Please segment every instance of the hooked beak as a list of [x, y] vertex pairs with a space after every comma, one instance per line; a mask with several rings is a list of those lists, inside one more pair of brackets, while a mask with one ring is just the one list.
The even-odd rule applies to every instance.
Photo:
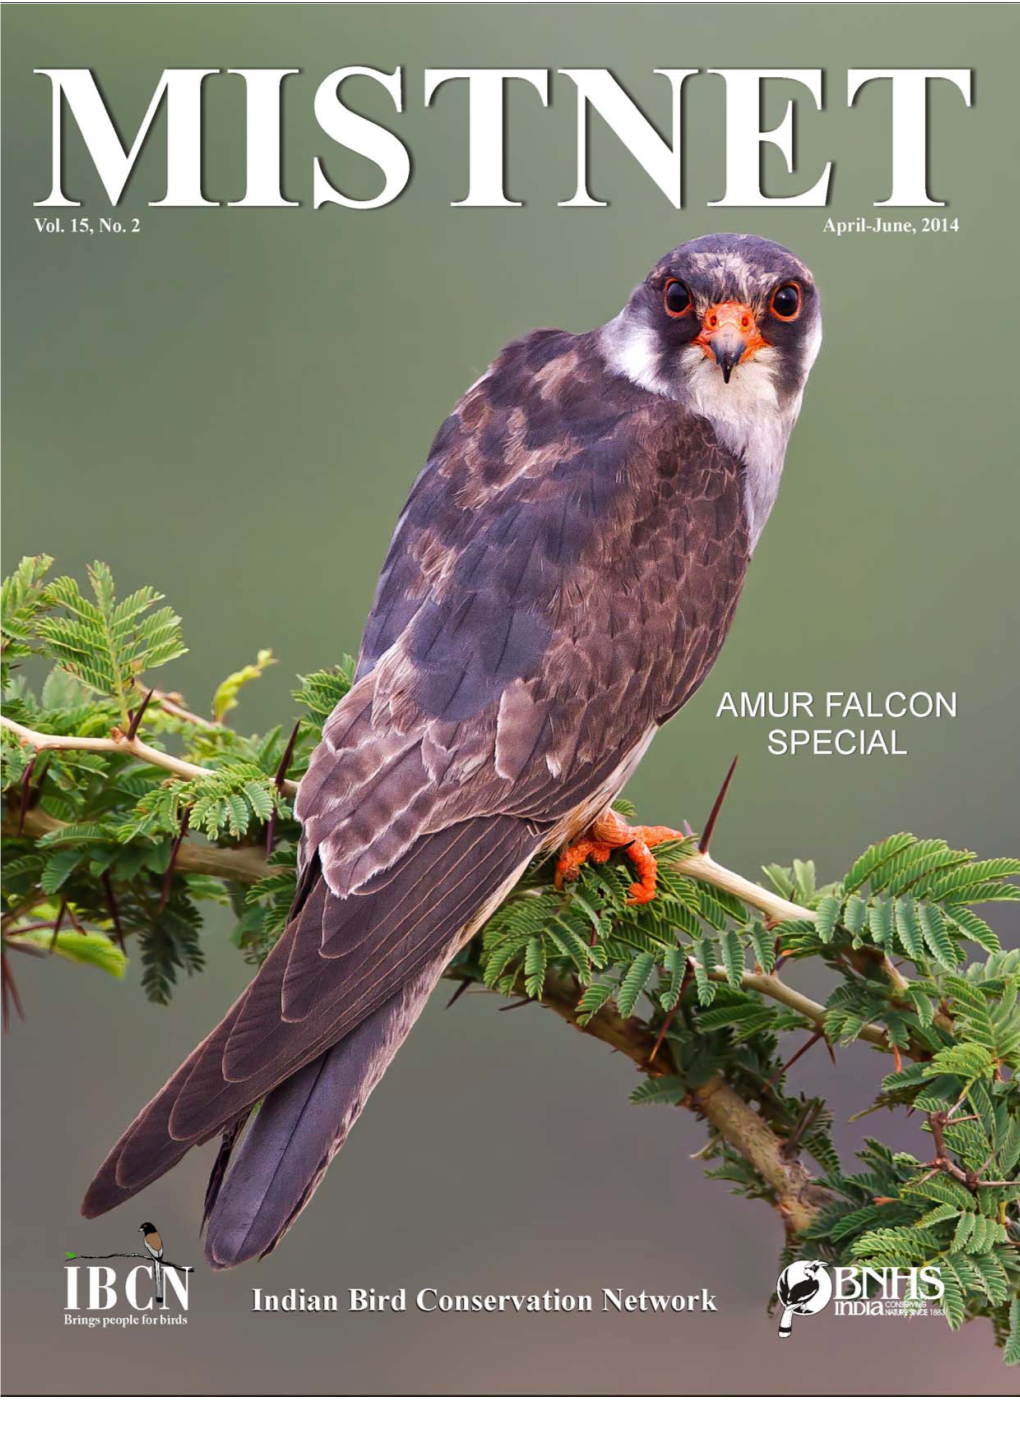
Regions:
[[740, 302], [730, 301], [712, 307], [705, 313], [702, 329], [696, 341], [707, 355], [711, 355], [722, 371], [724, 382], [728, 384], [733, 371], [738, 364], [749, 359], [755, 352], [768, 344], [761, 335], [752, 310]]

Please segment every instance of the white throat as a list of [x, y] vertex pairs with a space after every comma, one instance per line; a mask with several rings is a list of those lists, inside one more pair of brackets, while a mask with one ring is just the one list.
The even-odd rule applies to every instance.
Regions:
[[[724, 381], [721, 369], [695, 346], [685, 349], [678, 377], [663, 376], [657, 335], [624, 311], [601, 329], [602, 349], [610, 369], [649, 391], [676, 401], [710, 421], [719, 440], [745, 464], [745, 506], [752, 550], [756, 546], [777, 497], [787, 445], [801, 406], [801, 393], [782, 405], [775, 382], [776, 356], [763, 349], [735, 370], [728, 385]], [[809, 348], [808, 368], [816, 355], [821, 338], [819, 326]]]
[[720, 367], [693, 348], [685, 354], [683, 368], [687, 383], [687, 396], [690, 409], [710, 421], [719, 440], [744, 463], [745, 505], [752, 552], [757, 545], [778, 493], [788, 441], [801, 406], [800, 394], [783, 407], [779, 401], [773, 375], [776, 361], [767, 351], [760, 351], [733, 372], [729, 385], [724, 382]]

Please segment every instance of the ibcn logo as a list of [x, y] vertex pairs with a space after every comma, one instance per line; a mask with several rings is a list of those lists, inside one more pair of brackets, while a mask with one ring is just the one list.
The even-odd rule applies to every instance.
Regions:
[[[145, 1222], [137, 1229], [142, 1237], [143, 1252], [88, 1255], [66, 1252], [65, 1275], [66, 1281], [65, 1324], [96, 1328], [180, 1324], [187, 1323], [191, 1266], [177, 1264], [166, 1258], [162, 1237], [153, 1223]], [[110, 1264], [113, 1259], [142, 1260], [125, 1271]]]

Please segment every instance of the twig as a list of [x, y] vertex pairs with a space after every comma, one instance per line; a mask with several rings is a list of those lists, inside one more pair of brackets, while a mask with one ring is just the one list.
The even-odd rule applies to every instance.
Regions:
[[[266, 861], [261, 847], [220, 847], [196, 843], [182, 842], [175, 860], [175, 871], [213, 876], [229, 881], [251, 884], [279, 873], [283, 869]], [[25, 833], [28, 837], [38, 838], [59, 830], [66, 825], [39, 808], [33, 808], [26, 814]], [[6, 819], [1, 827], [5, 835], [14, 829]], [[71, 912], [72, 920], [79, 925]]]
[[[775, 1194], [775, 1205], [788, 1229], [797, 1233], [809, 1227], [830, 1197], [800, 1162], [787, 1159], [781, 1154], [784, 1141], [721, 1076], [717, 1076], [690, 1091], [689, 1104], [709, 1121], [719, 1134], [753, 1166]], [[664, 1052], [653, 1057], [651, 1036], [638, 1018], [623, 1019], [612, 1003], [603, 1008], [582, 1028], [575, 1009], [581, 993], [576, 983], [553, 974], [547, 978], [541, 1002], [583, 1034], [605, 1042], [635, 1062], [640, 1069], [658, 1077], [675, 1074], [672, 1064]]]
[[[140, 760], [187, 779], [216, 776], [216, 772], [212, 769], [200, 766], [154, 748], [136, 738], [131, 738], [119, 728], [113, 728], [111, 737], [83, 737], [52, 735], [41, 733], [0, 715], [0, 724], [26, 743], [34, 747], [37, 753], [48, 751], [82, 751], [135, 756]], [[296, 795], [298, 784], [285, 780], [280, 789], [288, 796]]]
[[18, 835], [23, 835], [32, 786], [32, 776], [37, 757], [33, 756], [29, 761], [22, 772], [20, 780], [20, 791]]
[[116, 1252], [111, 1254], [99, 1255], [74, 1254], [64, 1260], [67, 1262], [80, 1260], [103, 1260], [115, 1258], [126, 1259], [138, 1258], [151, 1263], [158, 1260], [163, 1269], [169, 1268], [179, 1272], [190, 1273], [196, 1271], [193, 1265], [180, 1265], [164, 1259], [153, 1260], [151, 1254], [134, 1252]]
[[[820, 1028], [824, 1022], [826, 1011], [824, 1006], [790, 987], [773, 973], [745, 972], [741, 982], [742, 986], [768, 996], [810, 1019]], [[891, 1050], [888, 1036], [884, 1029], [874, 1024], [867, 1024], [860, 1030], [859, 1037], [887, 1051]], [[721, 969], [711, 969], [710, 975], [713, 980], [727, 982], [727, 974]]]
[[155, 688], [149, 693], [157, 702], [162, 710], [168, 714], [207, 730], [215, 731], [222, 730], [222, 723], [201, 716], [187, 709], [183, 704], [183, 699], [179, 693], [168, 692]]
[[670, 867], [683, 874], [717, 887], [762, 912], [768, 917], [777, 921], [816, 920], [815, 913], [723, 867], [706, 854], [698, 852], [687, 856], [683, 856], [669, 863]]

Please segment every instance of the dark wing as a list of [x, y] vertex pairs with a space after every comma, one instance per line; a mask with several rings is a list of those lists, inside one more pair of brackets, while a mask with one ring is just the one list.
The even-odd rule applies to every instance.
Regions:
[[612, 787], [655, 726], [695, 688], [722, 643], [746, 567], [747, 539], [736, 463], [702, 423], [605, 374], [593, 342], [553, 332], [511, 346], [444, 425], [398, 525], [367, 627], [357, 683], [332, 715], [300, 790], [296, 811], [303, 822], [304, 903], [251, 986], [116, 1145], [85, 1199], [86, 1213], [101, 1212], [143, 1186], [353, 1029], [473, 929], [550, 833]]

